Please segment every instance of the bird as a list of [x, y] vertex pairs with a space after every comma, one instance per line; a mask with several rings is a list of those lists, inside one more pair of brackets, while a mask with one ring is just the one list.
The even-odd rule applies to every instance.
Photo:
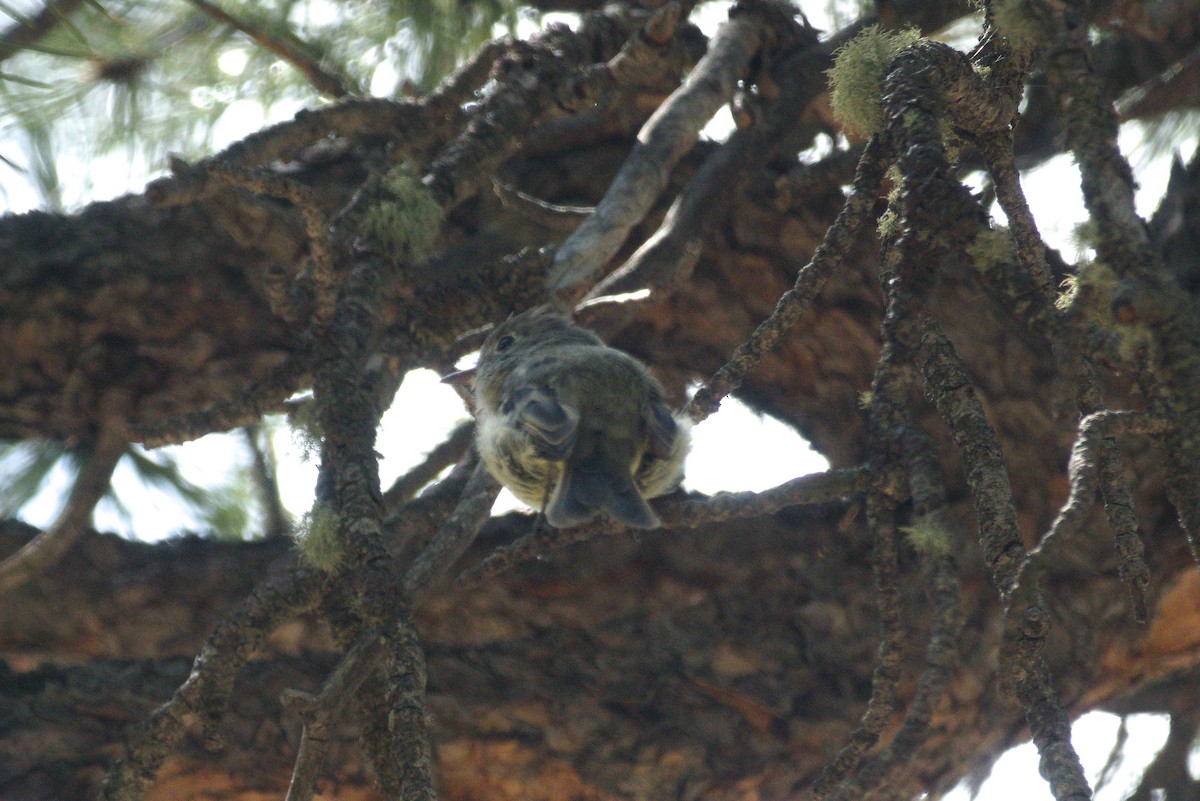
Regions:
[[648, 530], [662, 524], [646, 500], [676, 490], [682, 478], [684, 461], [690, 445], [690, 419], [674, 414], [664, 399], [663, 387], [642, 363], [625, 352], [607, 345], [598, 335], [545, 307], [536, 307], [497, 325], [482, 344], [476, 367], [447, 377], [451, 381], [473, 380], [478, 452], [487, 470], [525, 504], [543, 510], [547, 524], [558, 529], [581, 525], [603, 514], [628, 527]]

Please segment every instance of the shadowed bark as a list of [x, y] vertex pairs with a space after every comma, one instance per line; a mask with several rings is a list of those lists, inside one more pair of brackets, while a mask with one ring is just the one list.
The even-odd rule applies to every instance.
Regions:
[[[739, 57], [705, 51], [686, 4], [588, 14], [577, 30], [554, 29], [532, 43], [492, 48], [493, 79], [476, 105], [461, 107], [485, 78], [476, 64], [424, 99], [344, 102], [310, 112], [156, 182], [147, 193], [63, 214], [0, 217], [0, 438], [90, 441], [104, 429], [105, 398], [121, 395], [133, 438], [168, 442], [248, 423], [314, 384], [324, 440], [318, 499], [337, 514], [344, 567], [331, 577], [301, 568], [289, 541], [231, 543], [191, 537], [148, 546], [92, 533], [0, 604], [0, 798], [282, 798], [308, 719], [277, 701], [283, 689], [317, 690], [356, 642], [374, 669], [338, 699], [321, 764], [294, 768], [325, 797], [487, 799], [784, 799], [805, 795], [914, 797], [981, 776], [1005, 747], [1034, 735], [1054, 766], [1068, 761], [1055, 709], [1171, 712], [1172, 739], [1139, 790], [1192, 798], [1185, 761], [1196, 721], [1182, 705], [1200, 665], [1200, 578], [1181, 530], [1197, 459], [1180, 417], [1147, 416], [1198, 402], [1164, 375], [1190, 376], [1185, 342], [1159, 343], [1167, 323], [1154, 327], [1132, 359], [1111, 333], [1052, 310], [1050, 291], [1088, 265], [1066, 265], [1006, 206], [1017, 240], [997, 264], [973, 256], [991, 227], [944, 157], [937, 114], [949, 114], [967, 144], [963, 161], [992, 168], [1025, 79], [1035, 88], [1014, 142], [1022, 165], [1075, 146], [1088, 172], [1088, 144], [1060, 137], [1078, 107], [1106, 107], [1196, 49], [1200, 30], [1190, 3], [1124, 3], [1076, 9], [1108, 34], [1088, 56], [1095, 84], [1070, 83], [1075, 24], [1044, 23], [1050, 69], [987, 37], [975, 55], [991, 72], [931, 43], [905, 51], [888, 72], [885, 129], [855, 177], [858, 148], [801, 164], [793, 155], [830, 129], [824, 73], [833, 53], [775, 4], [746, 0], [723, 33]], [[753, 498], [666, 498], [663, 519], [700, 522], [633, 536], [602, 527], [561, 535], [514, 514], [478, 526], [495, 492], [466, 458], [431, 494], [410, 501], [417, 482], [384, 494], [372, 458], [374, 422], [406, 369], [452, 365], [469, 330], [580, 287], [554, 284], [556, 253], [578, 254], [578, 207], [609, 208], [589, 218], [613, 239], [597, 268], [655, 287], [648, 300], [592, 305], [580, 315], [610, 341], [651, 364], [680, 406], [688, 385], [708, 380], [792, 290], [804, 309], [733, 394], [803, 432], [847, 482], [779, 512], [739, 517]], [[1196, 289], [1197, 159], [1182, 161], [1136, 252], [1150, 256], [1093, 305], [1127, 326], [1159, 313], [1144, 273], [1181, 294]], [[445, 217], [426, 256], [396, 262], [354, 225], [374, 202], [398, 202], [380, 168], [404, 157], [417, 166]], [[681, 89], [672, 106], [730, 99], [742, 130], [729, 145], [695, 138], [700, 121], [660, 123], [656, 143], [629, 160], [638, 131], [692, 67], [712, 83]], [[965, 12], [955, 3], [880, 3], [880, 20], [937, 29]], [[866, 222], [825, 262], [813, 260], [854, 184]], [[1187, 109], [1194, 93], [1152, 85], [1130, 115]], [[1093, 430], [1097, 442], [1078, 446], [1080, 416], [1105, 409], [1131, 411], [1123, 428]], [[639, 205], [601, 202], [623, 166], [667, 170], [653, 180], [618, 179]], [[665, 221], [673, 249], [650, 274], [634, 255]], [[1148, 623], [1139, 626], [1128, 590], [1144, 540]], [[1100, 247], [1120, 256], [1137, 240], [1117, 214]], [[1127, 188], [1118, 178], [1089, 185], [1101, 218]], [[12, 554], [37, 532], [6, 523], [0, 555]], [[876, 218], [890, 208], [898, 227], [875, 236]], [[507, 571], [476, 569], [502, 547]], [[933, 551], [919, 541], [922, 524], [944, 538]], [[1060, 798], [1085, 794], [1055, 772]], [[649, 209], [611, 226], [605, 214]], [[152, 755], [146, 733], [172, 750]]]

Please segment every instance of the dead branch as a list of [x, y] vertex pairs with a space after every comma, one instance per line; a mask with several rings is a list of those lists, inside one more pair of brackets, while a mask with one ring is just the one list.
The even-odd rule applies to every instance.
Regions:
[[285, 801], [311, 801], [315, 793], [317, 780], [323, 768], [333, 726], [346, 703], [350, 700], [376, 667], [380, 649], [377, 641], [367, 640], [355, 644], [345, 655], [317, 694], [296, 690], [285, 690], [280, 699], [283, 706], [296, 712], [304, 722], [304, 726], [292, 776]]
[[220, 622], [196, 658], [190, 676], [176, 691], [170, 700], [154, 711], [129, 740], [125, 756], [110, 768], [105, 778], [101, 798], [105, 801], [140, 801], [162, 764], [192, 725], [198, 722], [207, 737], [212, 738], [237, 674], [268, 634], [285, 620], [311, 608], [319, 599], [324, 578], [318, 571], [296, 568], [258, 587], [232, 614]]
[[746, 73], [750, 60], [761, 45], [765, 31], [762, 23], [753, 12], [742, 12], [735, 6], [729, 19], [716, 34], [707, 53], [684, 82], [647, 122], [633, 149], [594, 212], [558, 250], [548, 286], [552, 294], [578, 299], [589, 289], [596, 275], [617, 251], [635, 225], [640, 222], [664, 189], [672, 168], [697, 140], [701, 128], [733, 94], [737, 81]]
[[[652, 506], [666, 528], [692, 527], [736, 518], [766, 515], [789, 506], [836, 502], [861, 492], [866, 483], [867, 471], [857, 468], [801, 476], [770, 489], [759, 492], [722, 492], [706, 498], [668, 497], [656, 500]], [[609, 536], [627, 530], [607, 520], [571, 529], [535, 530], [508, 546], [497, 550], [478, 565], [464, 572], [459, 578], [459, 586], [470, 587], [485, 581], [517, 564], [543, 555], [555, 549], [601, 536]]]
[[0, 596], [13, 591], [51, 566], [74, 544], [87, 528], [95, 506], [108, 489], [112, 473], [129, 444], [128, 433], [122, 420], [118, 417], [100, 432], [96, 440], [90, 444], [90, 454], [77, 476], [61, 513], [53, 524], [0, 563]]
[[767, 352], [778, 344], [786, 331], [797, 322], [818, 295], [828, 277], [852, 245], [855, 237], [874, 209], [877, 191], [885, 171], [886, 146], [873, 137], [860, 159], [849, 197], [808, 264], [799, 271], [794, 286], [781, 297], [770, 317], [759, 325], [749, 339], [737, 348], [731, 357], [695, 394], [684, 411], [695, 421], [701, 421], [718, 409], [722, 399], [740, 385], [746, 374], [756, 366]]
[[383, 498], [385, 507], [390, 510], [413, 497], [417, 491], [435, 479], [442, 470], [460, 460], [469, 448], [474, 436], [474, 422], [469, 420], [455, 427], [444, 441], [431, 450], [423, 461], [398, 478], [389, 489], [384, 492]]

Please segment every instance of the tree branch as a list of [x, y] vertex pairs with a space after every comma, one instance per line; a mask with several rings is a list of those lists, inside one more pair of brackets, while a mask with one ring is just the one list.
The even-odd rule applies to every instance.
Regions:
[[[692, 498], [668, 497], [656, 500], [652, 506], [666, 528], [685, 528], [737, 518], [765, 515], [790, 506], [835, 502], [860, 493], [866, 485], [868, 474], [863, 468], [852, 468], [797, 477], [773, 488], [759, 492], [721, 492], [710, 497]], [[497, 550], [478, 565], [465, 571], [458, 579], [461, 587], [475, 586], [519, 563], [535, 558], [555, 549], [601, 536], [608, 536], [628, 530], [610, 521], [602, 521], [571, 529], [535, 530], [508, 546]]]
[[566, 299], [578, 299], [590, 288], [595, 277], [620, 248], [632, 228], [643, 219], [666, 186], [673, 166], [697, 141], [701, 127], [732, 97], [737, 81], [746, 74], [750, 61], [761, 45], [767, 30], [756, 14], [735, 5], [728, 20], [715, 35], [709, 49], [684, 82], [657, 110], [638, 135], [638, 141], [594, 212], [558, 250], [548, 284], [549, 291]]
[[17, 551], [0, 562], [0, 597], [13, 591], [57, 562], [87, 529], [95, 506], [108, 489], [113, 471], [129, 445], [128, 434], [122, 418], [114, 417], [108, 420], [91, 447], [91, 452], [76, 478], [63, 510], [51, 527], [37, 535]]

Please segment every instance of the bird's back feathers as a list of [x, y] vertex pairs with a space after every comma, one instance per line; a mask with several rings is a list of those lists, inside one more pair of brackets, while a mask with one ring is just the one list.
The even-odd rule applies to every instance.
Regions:
[[586, 523], [602, 513], [633, 528], [652, 528], [661, 524], [645, 499], [671, 491], [678, 483], [688, 443], [688, 430], [672, 414], [656, 381], [642, 364], [621, 351], [609, 347], [592, 334], [556, 317], [545, 331], [534, 328], [538, 317], [521, 315], [500, 327], [484, 347], [475, 389], [480, 414], [479, 447], [487, 467], [522, 500], [538, 508], [545, 504], [546, 520], [561, 529]]

